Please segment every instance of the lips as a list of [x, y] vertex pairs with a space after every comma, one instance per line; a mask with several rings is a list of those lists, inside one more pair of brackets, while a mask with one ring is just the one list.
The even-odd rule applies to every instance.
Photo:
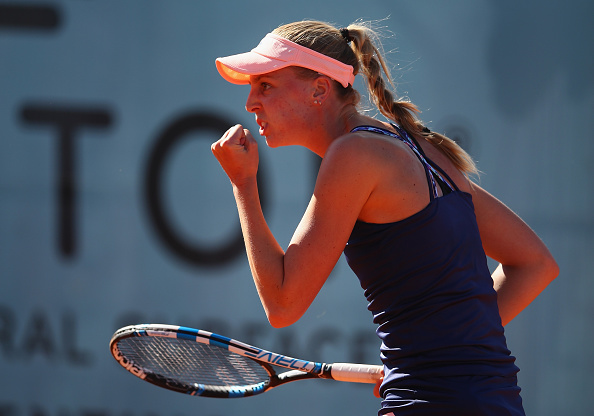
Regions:
[[268, 125], [268, 123], [262, 120], [255, 119], [260, 128], [259, 129], [259, 133], [261, 136], [265, 136], [265, 132]]

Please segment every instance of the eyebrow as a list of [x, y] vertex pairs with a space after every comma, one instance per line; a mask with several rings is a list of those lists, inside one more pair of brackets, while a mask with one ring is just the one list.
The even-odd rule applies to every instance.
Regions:
[[274, 79], [269, 73], [264, 73], [266, 74], [252, 75], [251, 75], [248, 81], [248, 84], [256, 83], [262, 80], [263, 79], [269, 78]]
[[253, 79], [256, 81], [258, 81], [264, 78], [269, 78], [272, 76], [268, 73], [266, 73], [264, 74], [252, 75]]

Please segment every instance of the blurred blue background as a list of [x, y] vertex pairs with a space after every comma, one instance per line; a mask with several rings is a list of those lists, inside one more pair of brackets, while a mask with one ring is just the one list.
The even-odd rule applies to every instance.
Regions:
[[[478, 160], [481, 184], [521, 215], [545, 241], [560, 264], [561, 274], [529, 308], [505, 328], [509, 346], [516, 358], [526, 411], [530, 415], [593, 415], [591, 394], [594, 288], [589, 269], [594, 251], [594, 139], [594, 24], [594, 3], [589, 1], [435, 0], [303, 1], [286, 3], [273, 0], [203, 2], [198, 0], [56, 1], [0, 1], [0, 375], [0, 416], [144, 416], [302, 414], [375, 415], [379, 405], [368, 386], [322, 381], [296, 383], [246, 400], [198, 399], [159, 389], [128, 374], [109, 355], [108, 342], [116, 328], [130, 323], [153, 322], [188, 325], [217, 332], [275, 351], [312, 360], [378, 363], [378, 343], [360, 286], [342, 259], [308, 313], [295, 326], [278, 331], [268, 326], [249, 274], [230, 185], [209, 149], [229, 125], [240, 123], [257, 132], [255, 121], [243, 108], [248, 89], [225, 83], [215, 70], [214, 60], [219, 56], [247, 51], [277, 25], [310, 17], [344, 26], [358, 19], [377, 21], [400, 96], [408, 96], [423, 110], [422, 118], [430, 128], [453, 136]], [[315, 176], [316, 159], [300, 148], [269, 149], [261, 145], [261, 185], [267, 219], [282, 245], [286, 245], [306, 206]]]

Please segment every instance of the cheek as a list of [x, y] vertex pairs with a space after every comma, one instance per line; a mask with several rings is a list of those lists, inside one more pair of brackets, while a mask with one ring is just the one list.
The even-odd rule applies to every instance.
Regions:
[[311, 116], [310, 112], [311, 104], [302, 99], [300, 96], [296, 96], [295, 99], [289, 101], [283, 107], [278, 109], [288, 118], [291, 118], [294, 122], [299, 124]]
[[304, 91], [299, 90], [297, 91], [291, 91], [284, 95], [281, 99], [268, 101], [266, 111], [271, 122], [274, 120], [277, 123], [276, 128], [285, 131], [292, 131], [301, 130], [309, 125], [311, 117], [310, 111], [312, 105]]

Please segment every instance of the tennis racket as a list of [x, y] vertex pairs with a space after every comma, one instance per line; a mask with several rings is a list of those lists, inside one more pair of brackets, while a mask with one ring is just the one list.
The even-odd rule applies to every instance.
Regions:
[[[376, 383], [380, 378], [382, 366], [341, 363], [330, 364], [314, 362], [293, 358], [261, 349], [211, 332], [178, 326], [156, 324], [144, 324], [124, 327], [115, 332], [110, 343], [110, 349], [113, 356], [124, 368], [137, 377], [163, 388], [191, 395], [222, 398], [237, 398], [257, 395], [283, 384], [298, 380], [321, 378], [360, 383]], [[276, 372], [275, 366], [290, 370], [280, 373]]]

